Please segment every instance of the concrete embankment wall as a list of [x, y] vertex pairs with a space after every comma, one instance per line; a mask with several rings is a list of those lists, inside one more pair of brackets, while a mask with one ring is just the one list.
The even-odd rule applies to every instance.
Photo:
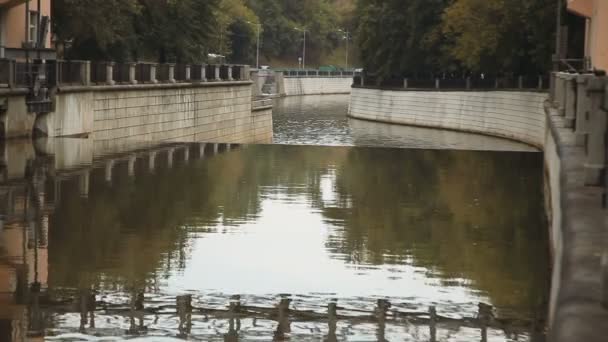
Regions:
[[272, 114], [270, 109], [252, 111], [251, 82], [246, 81], [191, 84], [126, 85], [125, 86], [75, 87], [60, 88], [56, 98], [56, 111], [37, 118], [35, 125], [35, 129], [51, 137], [68, 136], [89, 136], [99, 143], [108, 140], [151, 141], [199, 141], [240, 143], [269, 142], [268, 137], [272, 137]]
[[547, 97], [545, 93], [506, 91], [478, 92], [452, 91], [439, 92], [435, 91], [396, 91], [361, 88], [352, 88], [349, 116], [356, 118], [391, 123], [457, 130], [499, 136], [524, 142], [541, 148], [544, 144], [545, 118], [543, 104]]
[[577, 143], [571, 121], [547, 102], [548, 95], [543, 93], [518, 91], [450, 91], [382, 90], [362, 88], [353, 88], [349, 115], [355, 118], [400, 124], [421, 126], [486, 134], [518, 140], [536, 146], [544, 151], [545, 165], [545, 203], [550, 226], [550, 245], [553, 258], [552, 286], [549, 313], [549, 338], [553, 341], [603, 341], [608, 334], [608, 311], [601, 306], [602, 294], [608, 284], [602, 285], [602, 276], [606, 271], [602, 267], [600, 258], [605, 247], [605, 228], [608, 224], [608, 216], [602, 205], [602, 188], [595, 186], [587, 186], [585, 181], [586, 155], [585, 148]]
[[351, 92], [352, 78], [348, 77], [319, 77], [283, 77], [284, 86], [283, 88], [287, 96], [315, 95], [332, 94], [347, 94]]

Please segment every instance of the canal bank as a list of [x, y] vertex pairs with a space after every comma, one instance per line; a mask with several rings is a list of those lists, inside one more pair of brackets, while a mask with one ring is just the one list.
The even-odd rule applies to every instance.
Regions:
[[[550, 310], [550, 340], [555, 341], [602, 341], [608, 334], [608, 327], [604, 324], [608, 316], [608, 311], [600, 305], [606, 299], [601, 277], [606, 272], [601, 263], [606, 238], [605, 233], [608, 222], [602, 199], [605, 194], [605, 185], [599, 176], [605, 171], [605, 156], [606, 112], [600, 109], [602, 92], [588, 88], [576, 94], [573, 77], [559, 74], [556, 89], [552, 94], [556, 104], [550, 103], [546, 94], [534, 91], [449, 91], [402, 89], [377, 89], [359, 86], [353, 87], [349, 115], [354, 118], [401, 124], [465, 131], [514, 139], [536, 146], [545, 152], [545, 198], [547, 215], [550, 221], [551, 245], [553, 257], [553, 271]], [[585, 145], [577, 143], [576, 134], [584, 136]], [[573, 100], [588, 106], [578, 108], [572, 104]]]

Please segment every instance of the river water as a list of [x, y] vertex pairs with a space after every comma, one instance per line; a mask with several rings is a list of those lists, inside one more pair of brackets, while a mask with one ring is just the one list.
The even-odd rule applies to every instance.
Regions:
[[0, 278], [15, 279], [0, 289], [0, 302], [13, 303], [0, 310], [0, 340], [99, 341], [129, 340], [144, 341], [196, 340], [210, 341], [542, 341], [548, 289], [547, 237], [542, 204], [542, 155], [528, 146], [493, 138], [348, 120], [345, 115], [347, 96], [284, 98], [275, 103], [275, 145], [155, 144], [130, 153], [97, 153], [88, 141], [62, 139], [6, 146], [0, 242]]

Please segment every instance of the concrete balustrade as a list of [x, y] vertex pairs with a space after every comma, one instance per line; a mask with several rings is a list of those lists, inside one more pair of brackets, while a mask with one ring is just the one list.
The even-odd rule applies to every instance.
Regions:
[[593, 77], [587, 84], [587, 93], [590, 99], [590, 107], [588, 128], [589, 132], [586, 147], [585, 178], [585, 184], [595, 186], [604, 185], [605, 179], [607, 146], [606, 139], [608, 120], [607, 122], [608, 109], [605, 105], [606, 89], [607, 77]]
[[[594, 75], [587, 74], [585, 75], [578, 75], [576, 78], [576, 105], [575, 128], [575, 138], [577, 146], [585, 146], [588, 133], [588, 123], [590, 108], [591, 105], [589, 96], [587, 92], [587, 84]], [[555, 78], [555, 75], [551, 77]]]

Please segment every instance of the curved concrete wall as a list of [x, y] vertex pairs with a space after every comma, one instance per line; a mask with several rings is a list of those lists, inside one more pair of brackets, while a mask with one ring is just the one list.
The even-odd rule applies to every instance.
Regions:
[[361, 88], [353, 88], [350, 103], [349, 116], [356, 118], [391, 123], [457, 130], [499, 136], [524, 142], [542, 148], [544, 144], [546, 122], [544, 108], [544, 103], [547, 98], [547, 94], [536, 92], [495, 91], [487, 92], [453, 91], [396, 91]]
[[311, 95], [334, 94], [347, 94], [351, 92], [352, 78], [348, 77], [283, 77], [285, 94], [288, 96]]

